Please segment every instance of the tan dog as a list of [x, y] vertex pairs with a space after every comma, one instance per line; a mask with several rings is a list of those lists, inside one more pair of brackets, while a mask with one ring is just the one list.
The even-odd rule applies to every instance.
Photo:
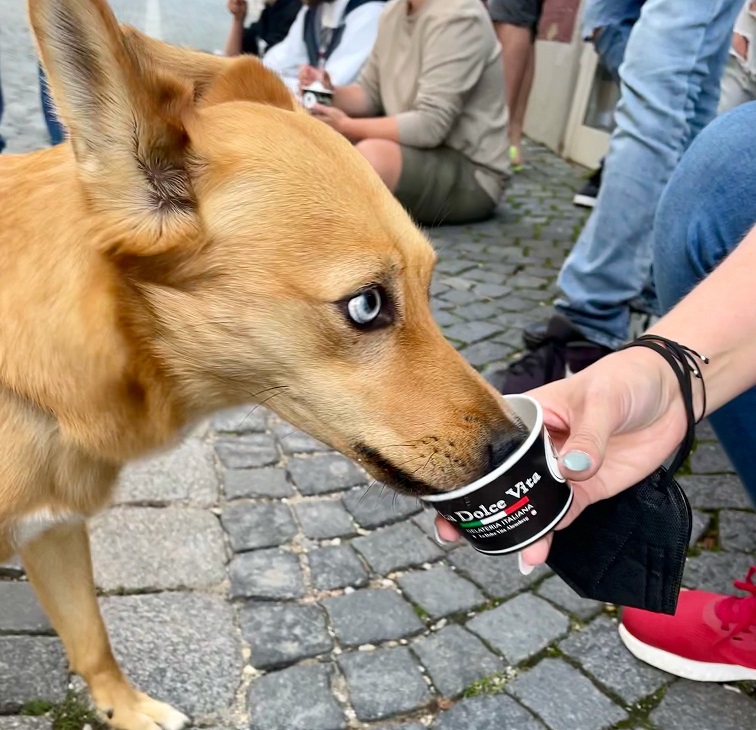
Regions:
[[343, 138], [298, 110], [282, 83], [253, 59], [226, 59], [170, 48], [119, 26], [103, 0], [31, 0], [32, 25], [70, 141], [60, 147], [0, 161], [0, 562], [18, 550], [42, 603], [67, 650], [72, 669], [87, 681], [96, 705], [115, 727], [133, 730], [182, 727], [183, 714], [136, 691], [123, 676], [112, 654], [95, 597], [85, 519], [105, 506], [121, 464], [132, 458], [173, 443], [180, 428], [212, 411], [233, 404], [264, 401], [282, 417], [362, 463], [376, 477], [411, 494], [451, 489], [478, 477], [507, 454], [515, 431], [493, 392], [442, 337], [429, 312], [428, 289], [435, 258], [430, 246], [360, 155]]

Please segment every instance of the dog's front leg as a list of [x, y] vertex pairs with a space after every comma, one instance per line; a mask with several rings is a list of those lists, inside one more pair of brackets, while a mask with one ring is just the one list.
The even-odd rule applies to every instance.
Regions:
[[42, 604], [65, 647], [72, 671], [82, 676], [89, 686], [95, 705], [112, 726], [124, 730], [158, 730], [159, 726], [167, 730], [178, 730], [188, 722], [188, 718], [168, 705], [154, 700], [134, 689], [123, 675], [113, 655], [96, 598], [87, 528], [85, 522], [56, 525], [22, 548], [21, 555], [25, 568]]

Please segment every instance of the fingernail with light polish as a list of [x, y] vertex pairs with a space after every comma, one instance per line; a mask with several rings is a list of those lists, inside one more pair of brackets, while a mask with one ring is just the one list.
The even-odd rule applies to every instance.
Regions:
[[532, 573], [535, 567], [524, 562], [521, 553], [518, 553], [518, 566], [521, 573], [526, 576]]
[[565, 467], [571, 471], [578, 472], [584, 471], [590, 468], [591, 464], [591, 459], [589, 455], [583, 451], [573, 450], [564, 455], [562, 462]]
[[434, 523], [433, 527], [434, 535], [436, 541], [439, 545], [444, 546], [452, 544], [452, 541], [447, 541], [441, 537], [436, 524]]

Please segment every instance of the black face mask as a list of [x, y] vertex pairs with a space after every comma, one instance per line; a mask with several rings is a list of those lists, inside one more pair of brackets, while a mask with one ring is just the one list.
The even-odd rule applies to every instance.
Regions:
[[686, 495], [670, 473], [662, 467], [634, 486], [612, 497], [589, 506], [569, 527], [555, 532], [547, 564], [582, 597], [661, 613], [675, 614], [692, 526], [691, 508]]

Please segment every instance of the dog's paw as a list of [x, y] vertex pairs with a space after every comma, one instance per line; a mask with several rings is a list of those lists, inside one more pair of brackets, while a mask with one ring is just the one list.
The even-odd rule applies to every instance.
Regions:
[[190, 723], [189, 718], [168, 704], [154, 700], [147, 695], [136, 691], [130, 685], [120, 686], [105, 692], [93, 692], [96, 706], [102, 720], [118, 730], [180, 730]]

